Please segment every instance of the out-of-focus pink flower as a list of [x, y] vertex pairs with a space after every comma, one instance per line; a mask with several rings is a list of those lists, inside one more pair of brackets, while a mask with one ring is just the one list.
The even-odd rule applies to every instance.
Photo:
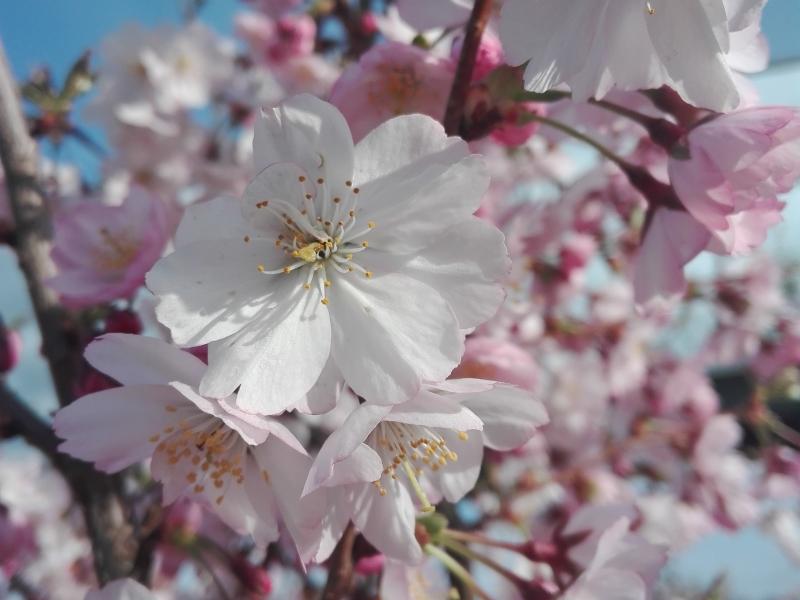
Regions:
[[330, 97], [331, 103], [338, 107], [348, 121], [354, 140], [358, 140], [385, 120], [398, 115], [416, 113], [428, 115], [438, 120], [442, 118], [453, 75], [452, 62], [434, 56], [419, 47], [394, 42], [387, 42], [375, 46], [365, 53], [356, 64], [350, 65], [335, 84]]
[[591, 532], [589, 538], [574, 549], [569, 555], [586, 569], [568, 589], [564, 596], [564, 600], [594, 600], [602, 598], [615, 598], [629, 600], [646, 600], [649, 596], [649, 590], [667, 559], [666, 548], [650, 543], [631, 531], [632, 523], [630, 516], [620, 516], [610, 519], [624, 509], [613, 506], [586, 507], [572, 517], [563, 533], [574, 534], [583, 531]]
[[519, 123], [527, 114], [542, 115], [545, 111], [544, 105], [531, 102], [513, 103], [506, 107], [501, 108], [503, 115], [503, 123], [493, 130], [491, 136], [494, 141], [502, 145], [512, 147], [521, 145], [530, 139], [538, 129], [539, 124], [535, 121]]
[[280, 18], [276, 23], [275, 32], [277, 37], [267, 50], [272, 61], [279, 62], [295, 57], [304, 56], [313, 53], [316, 33], [316, 23], [308, 14], [288, 15]]
[[488, 337], [471, 337], [466, 340], [465, 351], [461, 363], [453, 372], [452, 376], [458, 378], [475, 378], [488, 379], [516, 385], [529, 390], [534, 390], [538, 379], [538, 367], [530, 354], [510, 341]]
[[0, 242], [2, 242], [3, 235], [10, 232], [14, 225], [14, 220], [9, 200], [6, 189], [6, 185], [4, 173], [1, 165], [0, 167]]
[[251, 5], [257, 10], [270, 17], [276, 18], [281, 16], [299, 5], [303, 0], [249, 0]]
[[386, 560], [383, 554], [378, 553], [363, 557], [356, 562], [355, 567], [356, 572], [362, 575], [380, 574], [383, 570]]
[[[502, 45], [499, 39], [490, 31], [486, 31], [482, 37], [480, 43], [476, 56], [476, 60], [472, 74], [472, 80], [477, 81], [482, 79], [494, 69], [504, 63], [504, 55]], [[456, 62], [460, 56], [463, 44], [463, 36], [454, 41], [451, 51], [451, 59]]]
[[671, 157], [668, 168], [670, 179], [682, 203], [693, 217], [707, 228], [714, 236], [708, 249], [723, 254], [741, 255], [748, 253], [764, 241], [768, 228], [778, 222], [783, 205], [775, 195], [790, 191], [800, 174], [800, 110], [786, 107], [764, 107], [743, 110], [718, 117], [691, 130], [687, 137], [689, 158]]
[[33, 529], [30, 525], [13, 522], [5, 510], [0, 509], [0, 572], [7, 578], [12, 577], [24, 564], [26, 560], [34, 555], [36, 551], [35, 535]]
[[83, 202], [64, 208], [55, 218], [55, 239], [52, 256], [59, 273], [49, 281], [50, 286], [58, 292], [66, 306], [78, 308], [129, 297], [144, 283], [144, 276], [161, 254], [171, 233], [168, 212], [162, 201], [140, 188], [134, 188], [121, 206], [115, 207], [89, 202]]
[[16, 330], [6, 328], [1, 318], [0, 321], [0, 375], [8, 373], [18, 364], [23, 347], [22, 338]]
[[231, 559], [230, 564], [231, 570], [243, 586], [248, 598], [266, 598], [272, 590], [272, 583], [269, 574], [265, 569], [250, 563], [244, 556], [238, 555]]

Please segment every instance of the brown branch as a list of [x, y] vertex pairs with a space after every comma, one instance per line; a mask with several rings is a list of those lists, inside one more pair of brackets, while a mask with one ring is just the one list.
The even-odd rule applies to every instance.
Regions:
[[[14, 78], [11, 74], [4, 50], [0, 43], [0, 155], [4, 169], [10, 203], [15, 221], [15, 245], [20, 267], [24, 274], [42, 338], [42, 353], [48, 363], [59, 402], [63, 407], [72, 400], [72, 380], [80, 352], [72, 320], [59, 304], [56, 295], [43, 284], [54, 273], [48, 252], [51, 222], [47, 203], [36, 181], [37, 167], [36, 146], [29, 134], [22, 112]], [[83, 510], [88, 535], [92, 543], [95, 568], [100, 583], [128, 575], [136, 544], [119, 497], [115, 479], [95, 471], [91, 466], [56, 452], [56, 441], [52, 434], [45, 436], [43, 429], [50, 429], [22, 402], [15, 399], [5, 388], [2, 396], [3, 408], [32, 443], [50, 455], [54, 464], [66, 478]]]
[[491, 14], [493, 6], [493, 0], [476, 0], [467, 24], [464, 38], [455, 77], [451, 89], [443, 122], [446, 132], [450, 135], [459, 135], [467, 97], [482, 36]]
[[352, 557], [354, 544], [357, 533], [353, 524], [349, 523], [342, 537], [334, 550], [328, 563], [329, 568], [328, 579], [321, 600], [341, 600], [347, 597], [352, 587], [353, 571], [353, 561]]
[[0, 43], [0, 150], [10, 202], [15, 222], [15, 246], [20, 266], [25, 278], [42, 337], [42, 352], [49, 365], [60, 404], [66, 406], [72, 399], [72, 375], [75, 371], [77, 350], [69, 317], [59, 304], [57, 296], [42, 283], [54, 274], [49, 254], [50, 220], [48, 207], [37, 183], [37, 156], [36, 147], [28, 132], [27, 125], [22, 113], [15, 82], [11, 74], [4, 50]]

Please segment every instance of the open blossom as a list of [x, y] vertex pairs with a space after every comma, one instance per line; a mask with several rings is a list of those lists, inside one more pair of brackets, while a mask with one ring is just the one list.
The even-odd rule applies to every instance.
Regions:
[[148, 275], [147, 285], [160, 298], [156, 313], [180, 346], [209, 345], [209, 369], [199, 386], [202, 394], [223, 398], [238, 388], [238, 407], [271, 415], [296, 406], [323, 374], [326, 381], [344, 380], [359, 395], [379, 403], [401, 403], [418, 393], [422, 381], [446, 379], [462, 355], [465, 328], [475, 327], [493, 314], [504, 296], [497, 282], [508, 266], [501, 232], [473, 216], [488, 183], [483, 164], [458, 138], [447, 138], [439, 124], [419, 114], [390, 120], [369, 134], [354, 148], [345, 119], [333, 106], [303, 94], [264, 115], [256, 128], [254, 153], [257, 166], [263, 169], [248, 187], [241, 204], [223, 198], [188, 209], [176, 235], [176, 251], [160, 261]]
[[163, 500], [166, 505], [182, 497], [188, 497], [206, 506], [239, 533], [252, 535], [258, 544], [266, 544], [278, 538], [278, 518], [282, 518], [305, 561], [316, 552], [320, 542], [319, 523], [324, 509], [323, 498], [319, 495], [300, 500], [303, 476], [308, 470], [310, 462], [303, 447], [285, 427], [273, 419], [244, 413], [235, 407], [233, 398], [218, 400], [205, 398], [196, 391], [207, 365], [194, 356], [157, 339], [125, 334], [108, 334], [91, 343], [84, 356], [93, 367], [120, 382], [122, 386], [86, 395], [58, 412], [54, 420], [55, 431], [63, 440], [60, 450], [78, 458], [92, 462], [102, 471], [115, 472], [150, 457], [153, 478], [163, 483]]
[[800, 113], [797, 109], [781, 107], [764, 107], [743, 110], [713, 119], [691, 130], [687, 137], [689, 158], [671, 157], [668, 168], [670, 179], [682, 203], [695, 219], [705, 226], [714, 236], [710, 249], [720, 253], [738, 255], [747, 253], [763, 242], [768, 228], [779, 221], [782, 205], [775, 195], [790, 191], [800, 174]]
[[164, 26], [151, 30], [132, 24], [113, 34], [104, 41], [101, 51], [103, 62], [99, 74], [97, 95], [87, 109], [90, 115], [106, 122], [118, 121], [129, 125], [164, 130], [171, 129], [170, 117], [179, 111], [202, 107], [208, 103], [212, 94], [226, 80], [231, 69], [233, 55], [231, 47], [227, 46], [209, 29], [196, 22], [184, 30]]
[[172, 232], [168, 211], [161, 199], [140, 188], [134, 188], [121, 206], [110, 206], [88, 201], [66, 206], [55, 216], [55, 239], [51, 255], [59, 272], [47, 282], [60, 295], [63, 302], [70, 307], [83, 307], [122, 298], [129, 298], [144, 282], [145, 275], [161, 254]]
[[358, 62], [349, 66], [336, 83], [331, 93], [330, 100], [342, 113], [347, 120], [355, 140], [359, 140], [371, 130], [387, 119], [402, 114], [421, 113], [440, 120], [443, 116], [453, 76], [453, 69], [451, 61], [436, 56], [415, 46], [394, 42], [387, 42], [375, 46], [365, 53]]
[[544, 408], [527, 393], [508, 385], [478, 379], [454, 379], [438, 384], [426, 384], [414, 398], [404, 403], [392, 406], [362, 404], [354, 410], [340, 428], [330, 435], [322, 447], [310, 470], [304, 492], [308, 494], [322, 487], [330, 488], [329, 497], [338, 499], [332, 522], [333, 535], [351, 519], [368, 541], [389, 558], [410, 563], [422, 561], [422, 551], [414, 535], [417, 505], [423, 512], [433, 510], [429, 500], [438, 501], [441, 496], [451, 502], [458, 500], [474, 487], [481, 467], [484, 445], [499, 450], [509, 450], [524, 444], [547, 419]]
[[660, 0], [604, 0], [588, 2], [581, 0], [506, 0], [501, 15], [500, 31], [509, 63], [516, 65], [526, 63], [525, 82], [527, 89], [541, 93], [565, 82], [578, 99], [601, 98], [614, 88], [629, 90], [657, 88], [666, 85], [674, 89], [686, 100], [694, 105], [715, 110], [730, 110], [739, 106], [739, 93], [726, 58], [732, 34], [746, 29], [759, 19], [764, 0], [692, 0], [677, 3]]
[[[596, 600], [603, 598], [622, 600], [647, 600], [650, 596], [649, 591], [658, 572], [666, 561], [666, 553], [664, 548], [647, 542], [639, 536], [630, 532], [631, 522], [628, 517], [621, 517], [610, 526], [604, 530], [597, 540], [593, 555], [585, 570], [577, 580], [571, 585], [563, 596], [564, 600]], [[569, 525], [565, 533], [570, 533]]]

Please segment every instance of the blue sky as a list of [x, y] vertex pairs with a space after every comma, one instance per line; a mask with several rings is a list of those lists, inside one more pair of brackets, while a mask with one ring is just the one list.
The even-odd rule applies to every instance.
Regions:
[[[0, 3], [0, 35], [16, 76], [23, 78], [36, 66], [48, 63], [59, 80], [78, 55], [130, 20], [151, 24], [180, 21], [182, 1], [174, 0], [138, 0], [125, 2], [104, 0], [6, 0]], [[678, 560], [674, 565], [678, 571], [694, 580], [709, 581], [724, 568], [731, 572], [731, 588], [737, 599], [769, 600], [792, 589], [800, 590], [800, 571], [786, 560], [772, 542], [752, 531], [731, 536], [721, 535], [710, 538]], [[755, 78], [765, 103], [800, 105], [800, 64], [786, 64], [787, 59], [800, 58], [800, 0], [770, 0], [764, 15], [764, 28], [772, 48], [776, 67]], [[34, 401], [40, 410], [47, 411], [50, 392], [48, 377], [37, 352], [38, 340], [30, 319], [30, 308], [23, 282], [7, 249], [0, 247], [0, 313], [9, 322], [24, 322], [25, 356], [21, 365], [11, 376], [10, 384]], [[800, 196], [789, 204], [786, 222], [773, 237], [784, 252], [800, 258], [800, 237], [796, 235], [800, 220]], [[230, 33], [233, 15], [243, 3], [234, 0], [208, 0], [208, 5], [201, 13], [201, 18], [222, 33]], [[63, 152], [62, 159], [91, 167], [95, 160], [71, 143]]]

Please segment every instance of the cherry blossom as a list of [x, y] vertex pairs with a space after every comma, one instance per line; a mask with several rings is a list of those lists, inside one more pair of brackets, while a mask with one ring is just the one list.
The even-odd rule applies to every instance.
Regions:
[[[251, 534], [257, 543], [265, 544], [278, 538], [278, 517], [284, 522], [305, 560], [316, 552], [320, 542], [318, 529], [325, 500], [319, 495], [300, 500], [302, 482], [298, 475], [308, 470], [310, 462], [303, 447], [289, 431], [276, 420], [244, 413], [236, 408], [232, 398], [213, 400], [200, 395], [196, 390], [207, 366], [200, 360], [157, 339], [125, 334], [107, 334], [89, 345], [85, 357], [93, 367], [120, 382], [122, 386], [86, 395], [58, 412], [54, 420], [55, 431], [63, 440], [59, 450], [93, 463], [104, 472], [115, 472], [150, 457], [153, 478], [163, 483], [163, 501], [170, 504], [181, 497], [190, 497], [212, 510], [237, 531]], [[122, 430], [114, 424], [126, 423]]]
[[51, 255], [59, 272], [48, 283], [59, 294], [63, 302], [71, 307], [83, 307], [120, 298], [130, 298], [143, 283], [145, 274], [160, 256], [172, 232], [168, 211], [161, 199], [140, 188], [134, 188], [121, 206], [107, 206], [96, 202], [86, 201], [63, 208], [56, 217], [56, 235]]
[[502, 236], [495, 228], [471, 216], [488, 184], [480, 158], [471, 155], [463, 141], [445, 136], [439, 124], [419, 114], [390, 120], [369, 134], [354, 148], [344, 119], [334, 107], [308, 96], [297, 96], [263, 117], [255, 130], [255, 161], [263, 169], [249, 186], [240, 205], [226, 198], [189, 208], [177, 232], [175, 252], [160, 261], [148, 275], [147, 285], [159, 298], [158, 319], [170, 328], [175, 343], [189, 347], [209, 343], [209, 368], [199, 388], [203, 394], [223, 398], [239, 388], [237, 401], [239, 408], [273, 415], [296, 405], [324, 373], [332, 379], [341, 376], [356, 393], [378, 403], [399, 403], [415, 395], [423, 380], [444, 379], [456, 365], [463, 351], [464, 330], [492, 316], [503, 296], [497, 281], [507, 268]]
[[739, 104], [739, 94], [726, 59], [731, 35], [746, 28], [759, 18], [763, 0], [736, 2], [729, 0], [694, 1], [676, 5], [668, 2], [633, 0], [608, 0], [591, 4], [576, 0], [506, 0], [501, 14], [500, 32], [509, 62], [515, 65], [526, 63], [525, 76], [526, 88], [540, 93], [566, 82], [577, 98], [603, 97], [614, 88], [629, 90], [657, 88], [663, 85], [671, 86], [686, 100], [698, 106], [715, 110], [731, 110]]
[[417, 564], [422, 558], [422, 551], [414, 537], [414, 523], [417, 503], [423, 512], [434, 510], [428, 497], [456, 502], [474, 486], [479, 474], [484, 446], [505, 451], [523, 445], [547, 419], [544, 408], [526, 393], [511, 386], [482, 380], [455, 379], [435, 385], [426, 385], [416, 397], [404, 403], [391, 406], [361, 404], [323, 445], [310, 470], [304, 493], [310, 493], [322, 487], [336, 488], [338, 507], [333, 517], [333, 532], [350, 518], [369, 541], [389, 558]]

